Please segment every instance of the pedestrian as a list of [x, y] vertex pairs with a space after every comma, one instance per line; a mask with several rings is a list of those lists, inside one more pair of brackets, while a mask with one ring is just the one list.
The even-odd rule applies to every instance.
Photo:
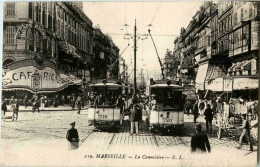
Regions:
[[16, 122], [18, 118], [19, 107], [19, 103], [17, 99], [15, 99], [15, 100], [13, 111], [13, 115], [12, 120], [13, 122], [15, 118]]
[[28, 106], [28, 95], [26, 94], [24, 98], [23, 102], [25, 106], [25, 110]]
[[2, 114], [1, 112], [3, 121], [5, 121], [5, 114], [7, 111], [7, 106], [6, 101], [3, 97], [2, 100], [2, 104], [1, 108]]
[[10, 103], [10, 112], [14, 113], [15, 105], [15, 101], [14, 96], [11, 96]]
[[197, 117], [198, 119], [199, 114], [198, 101], [199, 100], [196, 100], [193, 106], [194, 122], [195, 124], [196, 122]]
[[189, 116], [189, 113], [192, 113], [192, 107], [193, 107], [191, 102], [190, 102], [188, 99], [184, 105], [185, 110], [188, 116]]
[[79, 137], [77, 129], [75, 127], [75, 122], [73, 122], [69, 125], [71, 125], [71, 130], [70, 128], [67, 132], [66, 139], [68, 140], [69, 144], [69, 150], [74, 150], [78, 148], [79, 146]]
[[60, 99], [59, 101], [59, 96], [57, 94], [56, 97], [55, 97], [53, 105], [54, 107], [58, 107], [59, 103]]
[[212, 133], [212, 123], [214, 112], [214, 111], [215, 110], [211, 109], [211, 105], [209, 104], [208, 103], [207, 108], [204, 113], [206, 121], [206, 124], [207, 132]]
[[120, 95], [117, 101], [117, 107], [121, 108], [120, 109], [120, 125], [122, 125], [124, 112], [125, 105], [125, 101], [123, 100], [122, 95]]
[[206, 106], [205, 105], [205, 101], [203, 100], [202, 99], [199, 103], [199, 111], [201, 116], [204, 115], [204, 110]]
[[71, 99], [71, 105], [73, 111], [75, 107], [75, 104], [76, 98], [74, 94], [72, 94]]
[[69, 101], [67, 101], [70, 107], [71, 105], [71, 96], [69, 95], [68, 94], [67, 99]]
[[65, 97], [62, 93], [61, 98], [61, 105], [64, 106], [65, 102]]
[[202, 128], [201, 124], [199, 124], [195, 126], [196, 132], [196, 134], [192, 136], [191, 141], [191, 152], [193, 153], [197, 152], [198, 153], [206, 153], [206, 152], [210, 153], [211, 151], [210, 142], [209, 144], [208, 136], [206, 134], [202, 133]]
[[[133, 135], [134, 129], [136, 133], [137, 136], [139, 131], [138, 126], [139, 128], [138, 124], [140, 120], [141, 122], [142, 118], [142, 112], [141, 107], [138, 103], [138, 98], [136, 97], [134, 97], [132, 106], [130, 110], [131, 114], [130, 116], [131, 126], [131, 130], [130, 135]], [[140, 118], [141, 116], [141, 120]]]
[[246, 114], [242, 114], [242, 118], [243, 120], [242, 125], [239, 129], [243, 130], [242, 131], [242, 133], [239, 140], [239, 147], [236, 148], [241, 149], [242, 145], [243, 138], [245, 137], [249, 143], [249, 151], [253, 151], [253, 146], [250, 134], [250, 124], [248, 120], [246, 118]]
[[80, 114], [81, 109], [82, 105], [82, 101], [80, 96], [78, 96], [78, 98], [75, 103], [76, 106], [78, 110], [78, 112], [76, 113]]
[[45, 99], [43, 95], [42, 96], [40, 99], [40, 109], [43, 110], [45, 106]]
[[39, 114], [40, 111], [39, 106], [40, 108], [40, 103], [37, 95], [35, 95], [32, 100], [32, 110], [33, 114], [37, 109]]
[[84, 97], [86, 96], [81, 95], [82, 103], [82, 108], [84, 108], [85, 102], [85, 98]]

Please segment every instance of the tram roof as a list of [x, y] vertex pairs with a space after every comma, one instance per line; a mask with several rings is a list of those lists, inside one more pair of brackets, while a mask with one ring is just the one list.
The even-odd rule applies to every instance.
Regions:
[[155, 85], [151, 85], [150, 88], [173, 88], [182, 89], [183, 87], [179, 85], [173, 84], [168, 85], [166, 84], [153, 84]]
[[122, 87], [122, 85], [111, 83], [105, 83], [107, 84], [101, 83], [97, 83], [95, 84], [91, 84], [90, 87]]

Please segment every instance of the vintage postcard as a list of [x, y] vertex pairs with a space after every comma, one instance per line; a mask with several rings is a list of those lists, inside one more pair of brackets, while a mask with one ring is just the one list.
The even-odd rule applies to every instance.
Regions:
[[231, 166], [252, 167], [258, 164], [258, 88], [260, 44], [260, 2], [246, 1], [172, 1], [77, 1], [73, 2], [57, 1], [37, 1], [19, 2], [7, 1], [3, 3], [1, 26], [2, 30], [1, 52], [2, 58], [1, 125], [0, 166], [184, 166], [220, 166]]

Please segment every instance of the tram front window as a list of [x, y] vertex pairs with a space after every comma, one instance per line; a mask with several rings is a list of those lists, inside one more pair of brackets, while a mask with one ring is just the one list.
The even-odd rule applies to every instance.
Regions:
[[157, 106], [161, 106], [163, 108], [179, 108], [183, 106], [182, 93], [181, 91], [178, 91], [170, 89], [152, 89], [151, 94], [155, 95], [154, 98], [155, 101], [156, 99], [156, 104]]
[[113, 90], [106, 88], [96, 88], [91, 91], [93, 91], [94, 99], [92, 102], [92, 105], [115, 105], [117, 101], [119, 94], [119, 89]]

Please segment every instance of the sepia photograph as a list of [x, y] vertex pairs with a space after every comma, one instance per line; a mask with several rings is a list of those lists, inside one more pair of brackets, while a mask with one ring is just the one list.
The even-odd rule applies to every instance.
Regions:
[[260, 40], [260, 2], [254, 1], [151, 1], [9, 1], [1, 2], [1, 6], [0, 29], [0, 52], [2, 56], [1, 124], [0, 151], [0, 166], [158, 166], [195, 167], [199, 166], [230, 167], [256, 167], [258, 162], [258, 104]]

